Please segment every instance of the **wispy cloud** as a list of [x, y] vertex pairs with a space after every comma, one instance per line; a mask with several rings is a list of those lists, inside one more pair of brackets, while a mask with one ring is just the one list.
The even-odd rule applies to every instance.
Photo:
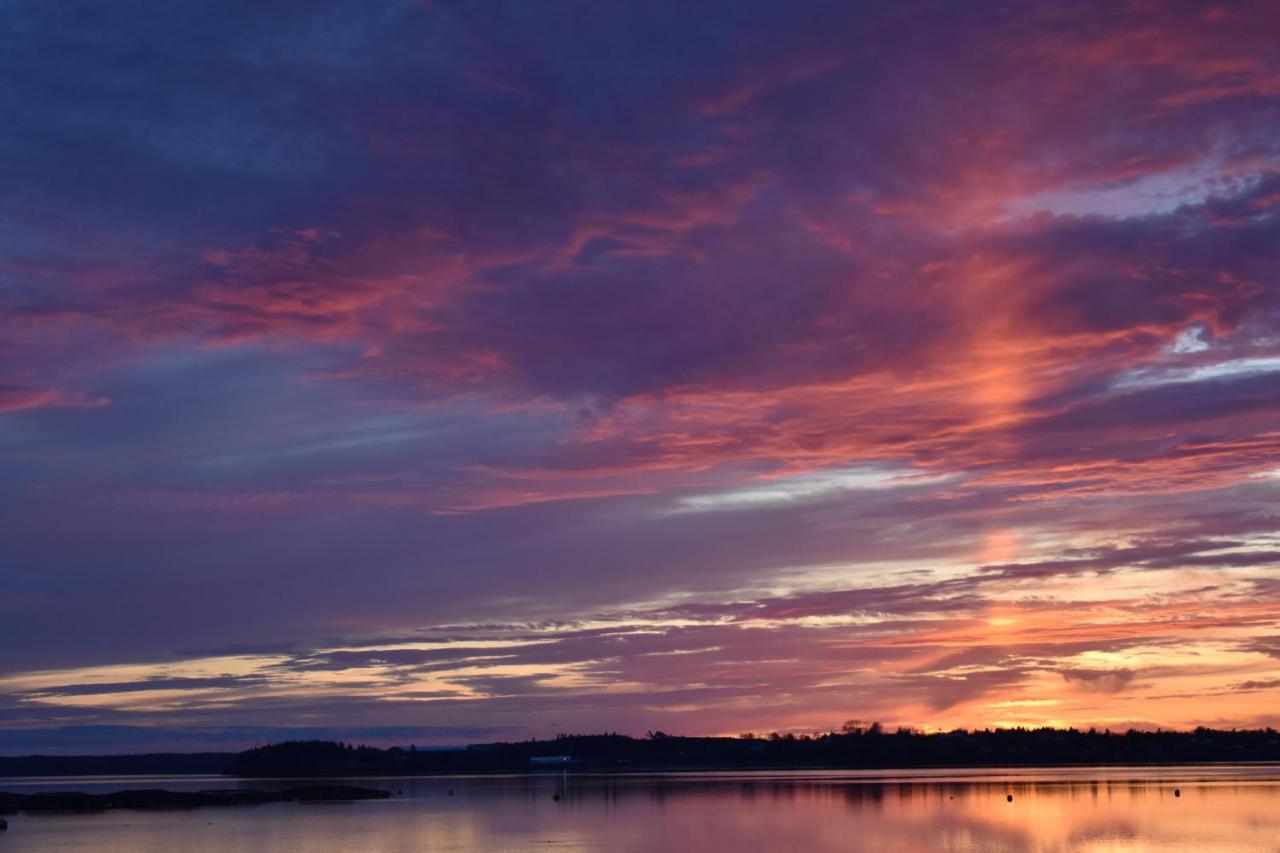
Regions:
[[206, 730], [215, 739], [315, 723], [321, 730], [495, 732], [547, 725], [699, 731], [830, 724], [851, 715], [917, 724], [1157, 719], [1173, 726], [1223, 718], [1222, 707], [1160, 697], [1228, 694], [1241, 725], [1260, 714], [1275, 669], [1275, 479], [1280, 409], [1280, 138], [1275, 134], [1277, 17], [1269, 3], [1029, 4], [728, 4], [641, 3], [582, 13], [575, 3], [479, 10], [451, 3], [400, 3], [372, 12], [318, 0], [301, 16], [282, 4], [119, 5], [109, 20], [90, 20], [61, 4], [19, 3], [0, 62], [16, 127], [0, 141], [0, 215], [9, 224], [0, 251], [0, 668], [0, 718], [27, 732], [81, 726]]

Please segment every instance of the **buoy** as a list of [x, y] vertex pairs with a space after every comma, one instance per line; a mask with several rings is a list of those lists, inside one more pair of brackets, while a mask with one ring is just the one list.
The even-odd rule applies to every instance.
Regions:
[[553, 798], [552, 796], [553, 801], [559, 802], [561, 799], [561, 794], [557, 792], [557, 793], [553, 794]]
[[1013, 798], [1014, 799], [1012, 794], [1008, 794], [1007, 797], [1007, 802], [1013, 802]]
[[1174, 796], [1176, 797], [1180, 797], [1181, 795], [1180, 789], [1176, 788], [1174, 790]]
[[7, 820], [0, 818], [0, 830], [6, 830], [8, 827]]
[[448, 792], [448, 796], [454, 796], [454, 790], [449, 788]]

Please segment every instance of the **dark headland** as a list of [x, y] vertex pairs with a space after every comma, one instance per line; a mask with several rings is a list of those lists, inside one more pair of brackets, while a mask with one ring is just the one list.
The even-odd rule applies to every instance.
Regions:
[[389, 791], [351, 786], [320, 785], [298, 787], [275, 791], [248, 789], [228, 789], [193, 791], [172, 791], [160, 789], [134, 789], [102, 794], [78, 792], [53, 792], [26, 794], [0, 792], [0, 814], [86, 812], [114, 809], [147, 810], [186, 809], [210, 806], [239, 806], [281, 802], [324, 802], [384, 799], [391, 796]]
[[642, 738], [613, 734], [560, 736], [553, 739], [479, 744], [452, 749], [378, 748], [323, 741], [292, 741], [260, 747], [237, 754], [0, 757], [0, 776], [71, 775], [143, 773], [213, 773], [244, 777], [318, 777], [536, 771], [566, 767], [579, 771], [610, 772], [758, 769], [813, 769], [1180, 764], [1224, 762], [1280, 762], [1280, 733], [1274, 729], [1117, 732], [1067, 729], [1001, 729], [923, 733], [911, 730], [888, 732], [873, 724], [820, 735], [773, 734], [759, 737], [685, 737], [656, 732]]

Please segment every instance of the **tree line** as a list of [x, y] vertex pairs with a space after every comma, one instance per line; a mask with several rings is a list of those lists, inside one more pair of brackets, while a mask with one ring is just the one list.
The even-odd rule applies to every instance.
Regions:
[[457, 749], [378, 748], [325, 741], [295, 741], [264, 746], [241, 753], [231, 761], [225, 772], [242, 776], [315, 776], [387, 773], [510, 772], [538, 766], [535, 758], [566, 757], [568, 765], [577, 769], [601, 771], [710, 769], [891, 768], [966, 766], [1195, 763], [1213, 762], [1280, 761], [1280, 733], [1271, 728], [1255, 730], [1129, 731], [1023, 728], [924, 732], [903, 728], [890, 733], [878, 724], [848, 723], [838, 731], [813, 735], [774, 732], [766, 735], [747, 733], [738, 737], [685, 737], [654, 731], [641, 738], [617, 734], [561, 735], [551, 739], [479, 744]]

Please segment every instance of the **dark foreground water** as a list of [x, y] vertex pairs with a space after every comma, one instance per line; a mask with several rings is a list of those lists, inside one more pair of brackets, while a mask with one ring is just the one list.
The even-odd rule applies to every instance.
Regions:
[[[0, 838], [0, 853], [103, 851], [110, 853], [423, 853], [427, 851], [631, 851], [721, 853], [756, 851], [1078, 851], [1117, 853], [1168, 851], [1280, 853], [1280, 767], [1216, 766], [1204, 767], [864, 772], [793, 772], [611, 776], [560, 775], [342, 780], [396, 791], [392, 800], [337, 804], [292, 804], [158, 813], [119, 811], [85, 815], [17, 815]], [[0, 790], [114, 790], [126, 787], [206, 788], [235, 786], [237, 782], [217, 777], [120, 777], [112, 779], [0, 779]], [[295, 784], [283, 781], [238, 783], [250, 787]]]

